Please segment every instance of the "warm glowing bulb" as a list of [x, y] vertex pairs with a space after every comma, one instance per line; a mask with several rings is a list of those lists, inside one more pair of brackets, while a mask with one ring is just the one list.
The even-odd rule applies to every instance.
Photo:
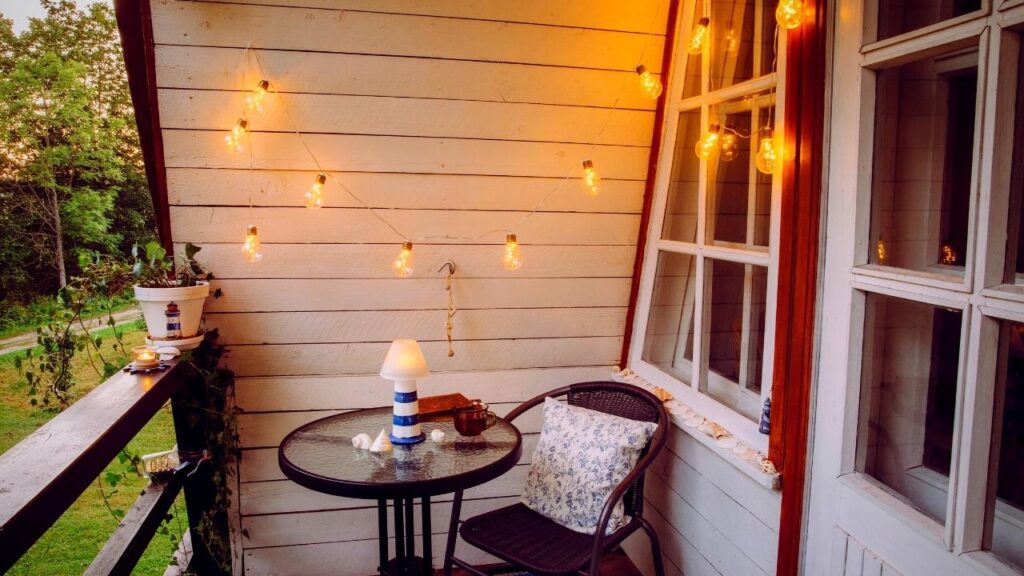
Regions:
[[958, 260], [958, 254], [951, 244], [944, 244], [941, 248], [941, 263], [944, 265], [955, 265]]
[[659, 79], [651, 74], [644, 65], [638, 65], [636, 68], [636, 72], [640, 77], [642, 88], [650, 99], [657, 99], [660, 95], [662, 91], [662, 85]]
[[720, 141], [720, 125], [716, 123], [711, 123], [707, 131], [695, 145], [695, 152], [698, 157], [703, 160], [707, 159], [718, 149]]
[[885, 263], [887, 260], [887, 249], [884, 240], [880, 237], [877, 242], [876, 246], [876, 250], [877, 258], [879, 263]]
[[721, 157], [720, 155], [721, 160], [728, 162], [732, 161], [737, 157], [739, 152], [738, 141], [736, 134], [729, 132], [727, 132], [720, 137]]
[[240, 118], [229, 134], [225, 137], [225, 141], [230, 151], [239, 152], [243, 151], [242, 139], [247, 131], [247, 120], [244, 118]]
[[323, 172], [317, 175], [314, 183], [305, 194], [306, 202], [306, 207], [310, 209], [315, 209], [320, 208], [323, 204], [322, 190], [326, 180], [326, 176]]
[[263, 111], [263, 103], [266, 97], [269, 86], [269, 82], [261, 79], [256, 88], [249, 94], [245, 98], [246, 108], [248, 111], [261, 112]]
[[765, 127], [761, 129], [759, 137], [760, 141], [759, 150], [755, 158], [757, 170], [765, 174], [772, 174], [778, 169], [778, 152], [771, 127]]
[[804, 19], [805, 13], [805, 8], [804, 3], [800, 0], [781, 0], [776, 10], [776, 18], [778, 25], [786, 29], [794, 29], [800, 26]]
[[246, 262], [251, 263], [258, 263], [263, 257], [261, 250], [261, 244], [256, 225], [249, 225], [247, 229], [245, 241], [242, 247], [241, 251]]
[[708, 27], [711, 20], [707, 17], [702, 17], [691, 33], [687, 46], [688, 53], [692, 55], [702, 54], [708, 33]]
[[407, 241], [402, 244], [401, 251], [393, 263], [393, 269], [396, 276], [404, 278], [410, 276], [414, 270], [414, 264], [412, 251], [413, 245], [411, 242]]
[[519, 269], [523, 264], [516, 235], [513, 233], [506, 234], [505, 250], [503, 260], [503, 265], [505, 269], [512, 271]]
[[734, 54], [738, 53], [740, 44], [739, 39], [734, 30], [731, 29], [727, 31], [724, 40], [724, 48], [727, 53]]
[[582, 162], [584, 172], [582, 180], [582, 185], [585, 193], [590, 196], [597, 196], [600, 192], [601, 181], [599, 176], [596, 172], [592, 161], [588, 159]]

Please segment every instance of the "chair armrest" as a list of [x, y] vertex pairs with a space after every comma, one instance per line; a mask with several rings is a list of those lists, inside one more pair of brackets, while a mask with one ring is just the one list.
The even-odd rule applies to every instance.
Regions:
[[546, 392], [528, 400], [519, 405], [505, 416], [505, 420], [510, 422], [525, 412], [541, 403], [548, 397], [555, 397], [565, 395], [570, 391], [571, 387], [567, 386]]

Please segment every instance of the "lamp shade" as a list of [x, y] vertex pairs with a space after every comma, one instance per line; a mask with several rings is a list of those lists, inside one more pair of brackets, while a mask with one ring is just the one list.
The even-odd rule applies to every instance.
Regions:
[[396, 340], [393, 341], [382, 366], [379, 376], [391, 380], [412, 380], [427, 376], [429, 372], [427, 364], [417, 340]]

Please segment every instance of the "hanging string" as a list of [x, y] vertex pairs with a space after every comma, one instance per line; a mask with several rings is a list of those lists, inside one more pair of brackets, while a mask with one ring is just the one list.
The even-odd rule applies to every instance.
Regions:
[[[291, 132], [295, 134], [319, 172], [324, 174], [335, 183], [362, 208], [366, 210], [400, 238], [404, 241], [411, 241], [410, 237], [405, 234], [380, 214], [378, 210], [365, 201], [349, 187], [333, 172], [325, 170], [300, 129], [287, 101], [276, 88], [275, 84], [271, 83], [268, 89], [282, 105], [282, 109], [291, 126]], [[416, 237], [415, 241], [436, 240], [451, 240], [475, 242], [493, 234], [513, 232], [538, 213], [544, 206], [574, 175], [570, 174], [561, 178], [553, 188], [510, 228], [499, 228], [490, 230], [474, 236], [457, 236], [449, 235]], [[589, 151], [591, 156], [609, 125], [632, 78], [625, 77], [618, 93], [607, 113], [604, 121], [591, 142]], [[271, 78], [261, 60], [258, 52], [249, 42], [244, 50], [242, 72], [243, 86], [247, 86], [245, 80], [245, 71], [248, 66], [250, 53], [258, 70], [263, 78]], [[643, 61], [661, 11], [662, 3], [658, 3], [642, 46], [638, 62]], [[246, 134], [250, 157], [250, 195], [249, 199], [250, 221], [252, 217], [253, 162], [251, 134]]]

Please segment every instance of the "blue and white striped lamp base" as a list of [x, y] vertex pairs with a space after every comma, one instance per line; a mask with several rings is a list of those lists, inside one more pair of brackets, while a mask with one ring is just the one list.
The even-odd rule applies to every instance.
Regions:
[[395, 381], [395, 388], [393, 406], [393, 429], [389, 437], [393, 444], [415, 444], [425, 440], [425, 435], [421, 430], [416, 381], [411, 380], [407, 381]]

